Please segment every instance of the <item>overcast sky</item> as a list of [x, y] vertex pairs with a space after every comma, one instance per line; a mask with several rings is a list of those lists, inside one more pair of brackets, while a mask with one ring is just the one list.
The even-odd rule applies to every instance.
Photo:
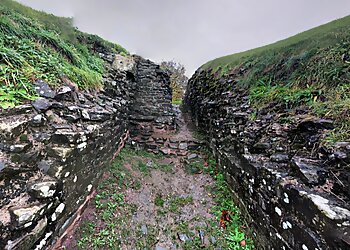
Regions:
[[97, 34], [108, 40], [119, 43], [130, 51], [156, 61], [169, 60], [175, 60], [185, 65], [189, 74], [193, 73], [197, 68], [206, 62], [217, 57], [246, 50], [274, 42], [308, 29], [350, 14], [350, 0], [56, 0], [18, 0], [18, 1], [37, 9], [58, 15], [74, 17], [75, 25], [82, 31]]

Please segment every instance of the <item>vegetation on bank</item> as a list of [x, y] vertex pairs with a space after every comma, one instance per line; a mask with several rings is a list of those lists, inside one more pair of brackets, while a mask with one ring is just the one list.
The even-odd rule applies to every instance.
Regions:
[[26, 100], [32, 100], [37, 97], [33, 88], [33, 82], [38, 79], [44, 80], [54, 87], [59, 86], [63, 76], [67, 77], [82, 89], [95, 88], [102, 88], [102, 75], [104, 70], [103, 61], [97, 56], [97, 50], [104, 50], [119, 53], [128, 53], [125, 49], [118, 45], [108, 42], [97, 36], [81, 32], [73, 27], [73, 20], [70, 18], [59, 17], [29, 8], [11, 0], [2, 0], [0, 9], [0, 107], [3, 108], [11, 107], [19, 104]]
[[331, 132], [324, 141], [330, 143], [343, 140], [349, 140], [350, 136], [350, 40], [350, 16], [348, 16], [270, 45], [240, 53], [218, 58], [202, 66], [206, 70], [211, 69], [219, 77], [225, 76], [234, 79], [234, 84], [248, 91], [250, 100], [253, 106], [258, 109], [268, 106], [291, 111], [303, 107], [316, 115], [336, 120], [337, 129]]
[[172, 103], [176, 105], [181, 105], [182, 103], [183, 95], [184, 95], [188, 80], [188, 77], [185, 75], [186, 71], [185, 67], [180, 63], [173, 61], [162, 61], [160, 65], [162, 69], [168, 73], [170, 77], [170, 83], [172, 91]]

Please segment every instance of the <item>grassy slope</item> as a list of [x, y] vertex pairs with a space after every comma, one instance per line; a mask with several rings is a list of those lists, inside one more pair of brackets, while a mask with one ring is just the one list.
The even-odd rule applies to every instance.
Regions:
[[128, 53], [125, 49], [118, 45], [108, 42], [97, 36], [84, 33], [79, 31], [73, 27], [73, 20], [69, 18], [57, 17], [53, 15], [31, 9], [11, 0], [2, 0], [0, 8], [0, 107], [5, 108], [19, 104], [26, 100], [31, 100], [36, 98], [33, 88], [33, 82], [37, 79], [41, 79], [46, 81], [53, 86], [58, 86], [63, 75], [67, 76], [78, 85], [81, 89], [92, 88], [98, 88], [102, 87], [103, 62], [96, 54], [96, 50], [101, 49], [117, 53]]
[[333, 119], [338, 123], [337, 128], [327, 137], [326, 142], [332, 142], [350, 139], [350, 16], [343, 18], [304, 32], [292, 37], [267, 46], [215, 59], [202, 66], [202, 69], [211, 70], [219, 77], [226, 76], [233, 78], [237, 84], [248, 91], [251, 102], [257, 109], [270, 105], [283, 108], [292, 111], [301, 107], [307, 108], [316, 115]]
[[251, 57], [264, 56], [271, 54], [287, 53], [292, 50], [292, 54], [300, 54], [306, 51], [319, 47], [325, 47], [334, 45], [343, 38], [349, 38], [350, 16], [345, 17], [320, 26], [303, 32], [291, 37], [272, 44], [246, 51], [221, 57], [208, 62], [202, 66], [203, 70], [209, 68], [216, 69], [236, 66], [242, 62], [242, 60], [246, 60]]

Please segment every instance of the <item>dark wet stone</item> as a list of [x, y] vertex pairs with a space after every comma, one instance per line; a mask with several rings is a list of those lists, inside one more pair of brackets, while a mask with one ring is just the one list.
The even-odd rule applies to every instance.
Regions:
[[54, 91], [49, 87], [48, 83], [45, 82], [41, 80], [37, 80], [34, 84], [34, 88], [37, 94], [42, 97], [49, 98], [54, 98], [56, 94], [55, 91]]
[[345, 152], [340, 151], [336, 151], [335, 153], [334, 151], [334, 156], [335, 158], [343, 160], [348, 158], [347, 153]]
[[298, 157], [296, 156], [291, 159], [293, 169], [296, 169], [303, 181], [307, 183], [307, 184], [311, 184], [315, 185], [317, 184], [324, 179], [325, 171], [321, 168], [319, 167], [321, 163], [319, 161]]
[[333, 129], [334, 127], [334, 122], [333, 120], [323, 119], [314, 118], [310, 119], [307, 119], [298, 124], [298, 128], [302, 131], [307, 131], [309, 132], [314, 131], [320, 129]]
[[44, 111], [48, 110], [51, 106], [51, 104], [48, 99], [42, 98], [38, 98], [38, 99], [32, 102], [32, 106], [37, 110], [40, 111]]
[[191, 143], [192, 144], [188, 144], [188, 150], [196, 150], [200, 148], [200, 145], [199, 144]]
[[60, 102], [55, 101], [51, 103], [51, 107], [55, 109], [64, 109], [65, 107], [65, 105], [64, 104]]
[[274, 154], [270, 156], [270, 160], [273, 162], [281, 163], [285, 163], [289, 162], [290, 157], [288, 156], [290, 155], [284, 154]]
[[80, 118], [80, 116], [72, 114], [64, 114], [63, 116], [67, 121], [72, 122], [77, 122]]
[[50, 140], [51, 136], [51, 134], [47, 133], [43, 133], [39, 132], [33, 135], [34, 139], [40, 142], [46, 142]]
[[5, 167], [6, 166], [5, 163], [6, 162], [0, 161], [0, 171], [2, 171]]
[[264, 150], [269, 149], [271, 148], [271, 144], [266, 142], [262, 142], [260, 143], [256, 143], [254, 146], [254, 148]]
[[39, 169], [45, 173], [47, 173], [50, 168], [50, 166], [49, 162], [42, 160], [44, 161], [40, 161], [37, 166], [38, 166]]

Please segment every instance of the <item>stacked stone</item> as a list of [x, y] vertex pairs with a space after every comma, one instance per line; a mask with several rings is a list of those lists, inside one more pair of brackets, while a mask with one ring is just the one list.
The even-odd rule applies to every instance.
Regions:
[[135, 81], [137, 86], [133, 100], [132, 109], [130, 113], [131, 135], [133, 142], [143, 145], [154, 141], [154, 135], [159, 134], [166, 133], [175, 129], [175, 115], [172, 106], [172, 92], [170, 86], [170, 78], [160, 67], [160, 66], [150, 61], [134, 55], [136, 77]]
[[236, 202], [241, 206], [243, 213], [255, 232], [257, 247], [261, 249], [348, 249], [350, 245], [350, 211], [349, 172], [347, 167], [350, 162], [350, 142], [339, 142], [331, 149], [320, 146], [320, 140], [328, 130], [333, 128], [333, 121], [323, 119], [310, 115], [310, 111], [305, 108], [301, 108], [293, 115], [287, 113], [283, 108], [273, 106], [256, 111], [250, 106], [248, 94], [245, 89], [238, 87], [237, 80], [239, 76], [234, 74], [224, 77], [219, 77], [209, 71], [198, 70], [189, 82], [185, 100], [187, 107], [192, 111], [193, 117], [200, 130], [205, 133], [233, 191]]
[[[150, 62], [139, 58], [140, 63], [137, 69], [133, 58], [106, 53], [100, 55], [106, 62], [103, 91], [81, 91], [68, 79], [63, 77], [61, 87], [56, 90], [51, 89], [48, 84], [40, 80], [35, 83], [35, 88], [40, 98], [31, 103], [1, 112], [0, 119], [0, 249], [45, 249], [60, 237], [79, 214], [81, 208], [86, 202], [103, 171], [103, 167], [110, 162], [123, 145], [129, 128], [129, 116], [139, 118], [152, 116], [156, 126], [172, 124], [168, 102], [170, 87], [162, 81], [166, 78], [159, 69]], [[147, 103], [142, 103], [142, 95], [147, 95]], [[152, 95], [157, 96], [155, 100], [151, 100]], [[145, 82], [144, 78], [153, 79]], [[143, 82], [139, 84], [138, 79]], [[151, 83], [151, 88], [147, 87]]]

